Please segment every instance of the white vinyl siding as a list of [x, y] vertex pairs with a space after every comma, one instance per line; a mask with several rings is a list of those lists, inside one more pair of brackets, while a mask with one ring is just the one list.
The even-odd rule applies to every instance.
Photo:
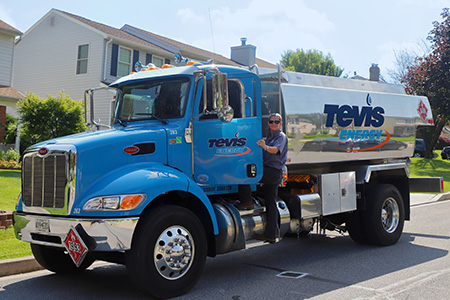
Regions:
[[83, 45], [79, 45], [78, 48], [77, 65], [76, 74], [86, 74], [88, 70], [88, 62], [89, 48], [89, 44], [85, 44]]
[[[57, 11], [51, 11], [27, 31], [14, 49], [13, 80], [14, 87], [24, 94], [30, 92], [44, 98], [48, 95], [56, 95], [61, 92], [76, 100], [82, 100], [86, 89], [102, 86], [102, 82], [111, 83], [116, 80], [122, 71], [126, 76], [133, 68], [133, 50], [139, 51], [139, 61], [145, 62], [147, 53], [153, 53], [151, 49], [121, 40], [120, 42], [69, 16]], [[112, 94], [97, 92], [95, 98], [95, 120], [108, 124], [110, 116], [110, 103], [113, 98]], [[89, 45], [88, 53], [87, 72], [80, 77], [77, 72], [79, 46]], [[119, 45], [120, 48], [128, 50], [123, 53], [120, 61], [125, 65], [119, 70], [119, 52], [114, 62], [112, 55], [113, 45]], [[170, 57], [172, 54], [158, 52], [159, 57]], [[113, 61], [115, 65], [117, 76], [111, 75]]]
[[[48, 95], [56, 96], [62, 92], [75, 100], [83, 100], [84, 91], [90, 88], [99, 87], [102, 79], [104, 58], [103, 60], [105, 40], [103, 36], [87, 27], [76, 22], [70, 18], [58, 13], [52, 13], [40, 21], [29, 31], [25, 33], [20, 42], [16, 44], [14, 51], [14, 62], [13, 83], [15, 88], [24, 94], [30, 92], [44, 98]], [[78, 53], [78, 45], [89, 44], [89, 72], [82, 76], [76, 75], [76, 69]], [[101, 122], [108, 122], [109, 112], [109, 105], [96, 105], [95, 118], [101, 118]], [[55, 18], [51, 27], [51, 17]]]
[[0, 85], [7, 86], [11, 86], [12, 66], [13, 55], [14, 41], [14, 37], [0, 33]]
[[123, 47], [119, 47], [118, 63], [117, 76], [120, 77], [128, 75], [131, 71], [132, 55], [132, 50]]

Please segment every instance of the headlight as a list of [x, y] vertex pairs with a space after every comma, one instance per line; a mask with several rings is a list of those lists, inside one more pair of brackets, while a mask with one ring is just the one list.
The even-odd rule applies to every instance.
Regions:
[[87, 201], [83, 208], [84, 211], [96, 211], [119, 210], [131, 210], [137, 208], [143, 201], [146, 197], [145, 194], [132, 194], [128, 195], [119, 195], [96, 197], [91, 199]]

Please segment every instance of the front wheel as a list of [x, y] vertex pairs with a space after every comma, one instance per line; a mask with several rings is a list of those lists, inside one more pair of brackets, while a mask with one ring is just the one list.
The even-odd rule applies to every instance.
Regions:
[[206, 236], [201, 222], [192, 212], [185, 208], [176, 206], [164, 206], [156, 209], [141, 219], [134, 237], [131, 250], [127, 255], [127, 269], [133, 281], [141, 288], [152, 296], [158, 298], [170, 298], [184, 294], [194, 286], [201, 274], [206, 260], [207, 248]]
[[367, 207], [364, 216], [364, 226], [367, 238], [371, 244], [383, 246], [391, 245], [396, 243], [402, 234], [404, 223], [405, 213], [403, 201], [402, 197], [399, 191], [395, 186], [388, 184], [382, 184], [377, 186], [369, 198], [367, 203]]

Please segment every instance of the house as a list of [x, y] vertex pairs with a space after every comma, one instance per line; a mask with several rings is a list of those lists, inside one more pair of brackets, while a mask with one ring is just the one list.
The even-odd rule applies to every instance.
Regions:
[[21, 35], [21, 32], [8, 24], [0, 20], [0, 144], [4, 143], [5, 125], [6, 113], [17, 116], [16, 104], [18, 100], [23, 99], [23, 95], [19, 91], [12, 87], [13, 58], [14, 54], [14, 41], [16, 37]]
[[[144, 64], [152, 63], [158, 66], [174, 63], [175, 54], [179, 53], [184, 57], [196, 60], [205, 61], [211, 59], [218, 64], [238, 65], [242, 64], [217, 54], [188, 45], [126, 24], [120, 29], [109, 26], [63, 11], [52, 9], [28, 30], [23, 35], [16, 45], [16, 53], [14, 59], [14, 83], [16, 88], [23, 93], [30, 92], [34, 93], [41, 97], [45, 97], [50, 94], [56, 95], [62, 91], [74, 100], [84, 99], [84, 91], [90, 88], [108, 85], [120, 77], [128, 74], [134, 69], [134, 65], [138, 60]], [[110, 91], [96, 92], [95, 121], [106, 124], [110, 123], [112, 109], [111, 105], [114, 94]], [[277, 68], [274, 65], [255, 58], [256, 63], [264, 67]]]

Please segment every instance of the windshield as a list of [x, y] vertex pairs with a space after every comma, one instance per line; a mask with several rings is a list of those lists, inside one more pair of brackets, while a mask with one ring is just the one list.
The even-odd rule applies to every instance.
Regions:
[[135, 82], [131, 84], [124, 85], [118, 88], [115, 110], [115, 122], [126, 122], [139, 120], [152, 119], [180, 118], [184, 116], [189, 91], [190, 81], [188, 78], [179, 78], [175, 79], [153, 80]]

